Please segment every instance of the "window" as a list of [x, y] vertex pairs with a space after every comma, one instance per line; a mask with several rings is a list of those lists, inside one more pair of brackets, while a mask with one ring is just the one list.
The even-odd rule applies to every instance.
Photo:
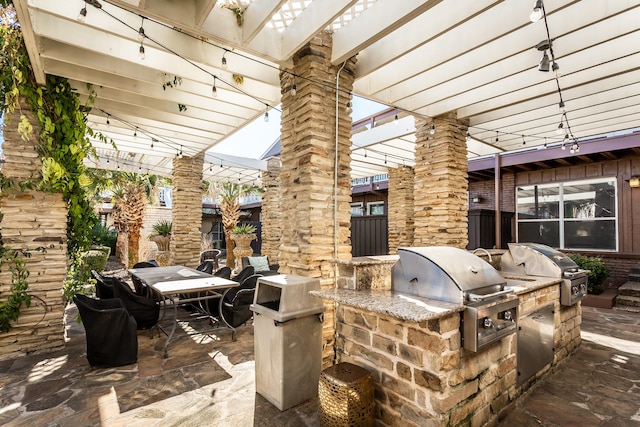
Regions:
[[351, 216], [363, 216], [364, 214], [363, 208], [363, 204], [364, 203], [361, 202], [357, 203], [352, 203], [350, 204], [351, 208]]
[[384, 215], [384, 202], [370, 202], [372, 203], [367, 203], [367, 215]]
[[617, 217], [616, 182], [612, 179], [598, 179], [581, 181], [517, 187], [517, 215], [518, 241], [542, 243], [556, 248], [573, 249], [617, 250]]

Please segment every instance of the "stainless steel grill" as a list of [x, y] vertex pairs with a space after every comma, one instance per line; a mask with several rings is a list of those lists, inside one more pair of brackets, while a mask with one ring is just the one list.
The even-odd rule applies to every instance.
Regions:
[[464, 349], [476, 351], [516, 331], [516, 326], [518, 299], [506, 285], [506, 281], [491, 265], [475, 255], [457, 248], [440, 246], [427, 247], [399, 248], [399, 259], [392, 268], [392, 291], [449, 302], [464, 304], [463, 323], [461, 330]]
[[587, 286], [588, 270], [580, 269], [576, 263], [563, 253], [543, 244], [533, 243], [508, 243], [509, 251], [502, 255], [502, 271], [507, 273], [558, 278], [562, 278], [560, 303], [565, 306], [573, 305], [584, 298], [587, 293]]

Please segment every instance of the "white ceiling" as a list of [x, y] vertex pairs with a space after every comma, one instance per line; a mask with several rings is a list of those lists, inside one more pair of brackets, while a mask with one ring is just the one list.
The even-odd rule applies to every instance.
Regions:
[[[469, 157], [561, 142], [556, 132], [561, 116], [558, 108], [560, 87], [572, 133], [579, 140], [589, 136], [639, 127], [640, 113], [640, 0], [547, 0], [545, 4], [549, 34], [561, 76], [556, 82], [553, 72], [540, 72], [537, 68], [542, 53], [534, 47], [547, 37], [544, 21], [529, 22], [534, 0], [401, 0], [256, 0], [244, 3], [243, 26], [238, 26], [234, 12], [214, 0], [100, 0], [100, 10], [89, 1], [84, 24], [76, 19], [85, 1], [14, 0], [37, 77], [43, 82], [45, 73], [67, 77], [83, 98], [89, 93], [85, 83], [91, 83], [98, 96], [89, 120], [92, 127], [115, 140], [118, 150], [96, 140], [101, 166], [168, 174], [172, 160], [182, 150], [185, 155], [208, 151], [204, 166], [205, 178], [254, 182], [264, 163], [215, 154], [215, 145], [280, 103], [279, 68], [288, 66], [292, 55], [322, 29], [334, 29], [332, 62], [337, 65], [357, 53], [358, 65], [353, 94], [400, 109], [398, 124], [389, 115], [353, 137], [353, 177], [373, 176], [399, 164], [413, 164], [413, 115], [432, 117], [453, 111], [470, 123]], [[143, 23], [145, 60], [139, 60], [138, 30]], [[233, 73], [244, 76], [242, 85], [234, 84]], [[218, 96], [211, 96], [214, 80]], [[229, 67], [222, 68], [223, 55]]]

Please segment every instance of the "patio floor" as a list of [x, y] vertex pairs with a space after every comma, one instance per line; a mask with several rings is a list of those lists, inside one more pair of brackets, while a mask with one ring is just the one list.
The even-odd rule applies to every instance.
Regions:
[[[73, 306], [67, 310], [67, 347], [58, 351], [0, 362], [0, 425], [21, 426], [232, 426], [319, 426], [316, 397], [282, 413], [254, 391], [253, 326], [248, 325], [238, 328], [238, 341], [232, 342], [228, 331], [210, 336], [195, 334], [185, 325], [180, 332], [181, 337], [170, 345], [168, 359], [163, 359], [164, 336], [151, 338], [147, 331], [140, 331], [138, 363], [118, 368], [92, 369], [86, 360], [84, 330], [75, 320], [77, 310]], [[583, 308], [583, 343], [569, 363], [562, 364], [518, 403], [500, 426], [640, 426], [640, 315], [604, 309]], [[201, 322], [195, 329], [206, 326], [206, 320]], [[181, 316], [190, 316], [186, 310]]]

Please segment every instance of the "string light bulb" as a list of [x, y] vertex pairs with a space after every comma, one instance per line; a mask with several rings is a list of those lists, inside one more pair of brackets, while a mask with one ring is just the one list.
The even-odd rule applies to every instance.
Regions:
[[269, 116], [268, 111], [269, 105], [267, 104], [265, 104], [267, 109], [266, 109], [264, 117], [264, 121], [267, 122], [269, 122]]
[[524, 135], [521, 135], [522, 139], [522, 144], [523, 146], [526, 145], [526, 142], [524, 138]]
[[134, 130], [133, 137], [135, 139], [137, 139], [137, 126]]
[[471, 136], [469, 132], [470, 131], [467, 131], [466, 136], [466, 138], [465, 136], [467, 142], [469, 142], [471, 140]]
[[558, 135], [562, 135], [563, 131], [563, 125], [562, 118], [556, 130], [556, 134]]
[[142, 42], [144, 39], [146, 37], [144, 27], [143, 29], [144, 21], [145, 17], [142, 17], [142, 22], [138, 32], [138, 41], [142, 43]]
[[553, 71], [556, 78], [560, 78], [561, 76], [559, 64], [555, 61], [552, 62], [551, 70]]
[[86, 5], [83, 7], [82, 7], [77, 17], [77, 21], [84, 23], [86, 18], [87, 12]]
[[566, 149], [565, 145], [568, 141], [569, 138], [568, 133], [565, 133], [565, 134], [562, 144], [561, 149], [564, 150]]
[[398, 116], [399, 115], [395, 114], [393, 123], [397, 126], [399, 122]]
[[351, 101], [348, 101], [345, 108], [347, 113], [350, 114], [352, 111], [352, 105]]
[[221, 65], [222, 69], [227, 69], [227, 60], [225, 56], [228, 51], [226, 49], [225, 52], [223, 54], [221, 61]]
[[536, 0], [532, 11], [530, 15], [530, 21], [534, 23], [538, 21], [543, 17], [544, 13], [544, 9], [542, 0]]
[[559, 103], [559, 107], [560, 113], [564, 115], [566, 112], [565, 104], [564, 101], [561, 100]]
[[432, 135], [434, 135], [436, 130], [435, 124], [431, 124], [429, 132]]
[[496, 135], [495, 142], [497, 145], [499, 142], [499, 135], [498, 131], [496, 131]]
[[294, 98], [297, 94], [297, 87], [295, 79], [295, 77], [294, 76], [293, 86], [292, 84], [291, 91], [291, 96], [294, 96]]
[[143, 45], [141, 41], [141, 43], [139, 48], [139, 52], [138, 56], [140, 60], [144, 60], [146, 56], [145, 54], [145, 50]]
[[214, 81], [212, 89], [212, 95], [213, 97], [217, 97], [218, 95], [216, 85], [216, 78], [214, 75]]
[[110, 114], [107, 114], [106, 125], [109, 126], [110, 124]]

